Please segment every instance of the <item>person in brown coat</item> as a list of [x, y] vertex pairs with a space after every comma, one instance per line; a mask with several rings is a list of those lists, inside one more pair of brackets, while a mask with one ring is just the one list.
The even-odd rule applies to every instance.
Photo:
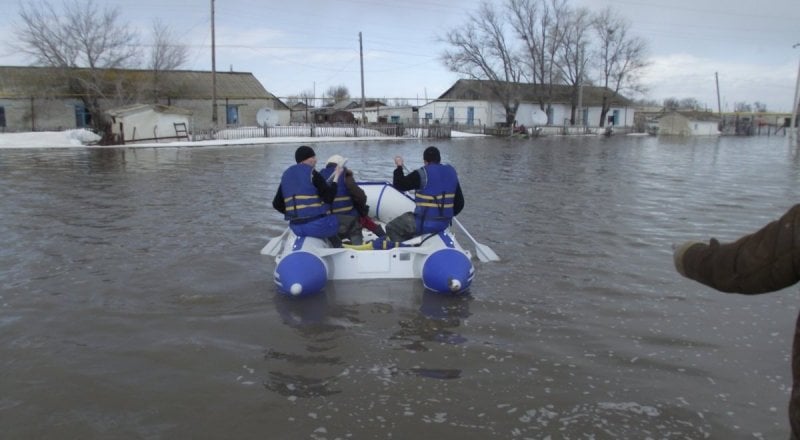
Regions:
[[362, 228], [367, 228], [379, 237], [385, 235], [382, 227], [374, 222], [369, 216], [369, 208], [366, 194], [357, 184], [352, 170], [345, 167], [346, 159], [340, 155], [336, 154], [328, 158], [324, 169], [319, 173], [328, 179], [338, 167], [342, 167], [344, 171], [337, 194], [331, 207], [338, 219], [339, 223], [338, 238], [343, 239], [349, 239], [351, 244], [360, 246], [363, 242]]
[[[800, 203], [790, 209], [779, 219], [769, 223], [756, 232], [746, 235], [731, 243], [723, 244], [712, 237], [708, 243], [696, 242], [688, 242], [676, 248], [673, 256], [676, 269], [681, 275], [723, 292], [752, 295], [776, 291], [790, 286], [800, 281]], [[793, 383], [789, 406], [789, 418], [792, 440], [800, 440], [800, 314], [798, 314], [792, 350], [792, 369]]]

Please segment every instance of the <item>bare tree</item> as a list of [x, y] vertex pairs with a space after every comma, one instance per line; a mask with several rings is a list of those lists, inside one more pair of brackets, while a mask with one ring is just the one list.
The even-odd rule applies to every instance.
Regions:
[[487, 81], [490, 92], [504, 106], [507, 124], [511, 126], [515, 120], [520, 101], [518, 84], [523, 74], [519, 57], [514, 54], [514, 48], [507, 40], [504, 20], [491, 3], [485, 1], [480, 4], [478, 12], [470, 15], [467, 24], [449, 30], [443, 40], [453, 48], [440, 55], [441, 61], [450, 71], [464, 75], [471, 79]]
[[[559, 71], [564, 82], [572, 87], [570, 124], [577, 124], [576, 111], [582, 111], [582, 95], [582, 88], [586, 83], [591, 84], [591, 80], [588, 76], [586, 71], [589, 57], [587, 56], [586, 47], [590, 44], [588, 28], [591, 21], [591, 12], [585, 7], [567, 11], [568, 18], [564, 28], [564, 39], [556, 58], [555, 64]], [[583, 118], [581, 114], [581, 123]]]
[[292, 106], [299, 103], [302, 103], [309, 107], [314, 107], [314, 96], [313, 91], [307, 89], [302, 91], [296, 95], [291, 95], [286, 98], [287, 105]]
[[552, 124], [552, 116], [551, 107], [555, 85], [562, 83], [561, 71], [558, 67], [557, 54], [562, 50], [569, 17], [569, 10], [566, 4], [566, 0], [508, 0], [507, 6], [511, 17], [511, 24], [519, 38], [524, 41], [526, 56], [525, 61], [529, 68], [534, 90], [541, 110], [545, 111], [548, 117], [548, 124]]
[[600, 73], [600, 83], [603, 87], [602, 104], [599, 126], [603, 127], [613, 99], [623, 90], [641, 91], [639, 76], [646, 65], [646, 44], [644, 40], [629, 34], [630, 24], [610, 8], [606, 8], [596, 15], [592, 25], [595, 35], [598, 39], [597, 57]]
[[313, 90], [306, 89], [306, 90], [301, 91], [299, 95], [299, 100], [303, 102], [305, 104], [310, 107], [314, 107], [315, 105], [315, 98]]
[[188, 49], [186, 45], [178, 44], [170, 28], [158, 19], [153, 21], [152, 34], [152, 44], [148, 68], [153, 72], [152, 97], [155, 103], [161, 95], [162, 83], [162, 72], [176, 69], [185, 63], [188, 58]]
[[679, 102], [681, 108], [691, 110], [702, 110], [703, 106], [700, 103], [696, 98], [682, 98]]
[[665, 98], [663, 101], [663, 105], [664, 109], [669, 110], [678, 110], [680, 107], [680, 102], [677, 98], [673, 97], [668, 97], [670, 98]]
[[152, 30], [152, 47], [150, 57], [150, 62], [148, 68], [155, 71], [173, 70], [185, 64], [188, 58], [188, 49], [186, 45], [177, 43], [177, 39], [173, 34], [170, 28], [158, 19], [154, 19]]
[[325, 93], [325, 97], [327, 102], [331, 105], [333, 105], [339, 102], [346, 101], [350, 99], [350, 95], [349, 91], [346, 86], [342, 85], [336, 86], [330, 86]]
[[119, 84], [126, 79], [106, 70], [127, 67], [137, 62], [139, 54], [137, 35], [125, 24], [119, 23], [119, 9], [106, 6], [102, 10], [91, 0], [74, 0], [63, 3], [63, 11], [57, 11], [48, 1], [20, 3], [19, 17], [21, 22], [16, 32], [19, 50], [33, 57], [35, 64], [55, 68], [69, 88], [71, 93], [79, 97], [90, 116], [92, 127], [107, 135], [109, 126], [104, 116], [100, 101], [107, 98], [120, 98], [120, 94], [127, 89]]

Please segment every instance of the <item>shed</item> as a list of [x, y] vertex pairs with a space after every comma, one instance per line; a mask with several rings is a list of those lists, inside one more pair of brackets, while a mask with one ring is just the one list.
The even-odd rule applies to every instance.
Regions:
[[720, 135], [719, 126], [720, 118], [709, 112], [683, 112], [671, 111], [658, 119], [658, 134], [663, 135], [697, 136], [716, 135]]
[[187, 131], [189, 127], [192, 114], [190, 110], [159, 104], [135, 104], [106, 111], [112, 122], [112, 133], [119, 144], [140, 141], [156, 141], [162, 139], [188, 138]]

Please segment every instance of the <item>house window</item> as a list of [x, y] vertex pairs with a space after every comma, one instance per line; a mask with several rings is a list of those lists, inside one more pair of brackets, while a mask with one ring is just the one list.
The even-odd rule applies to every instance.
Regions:
[[468, 126], [470, 126], [474, 125], [474, 107], [468, 107], [467, 110], [467, 120], [466, 122]]
[[228, 125], [235, 125], [239, 124], [239, 113], [237, 105], [226, 105], [226, 116]]
[[449, 124], [453, 124], [455, 122], [454, 109], [455, 111], [454, 107], [449, 107], [448, 110], [448, 120]]
[[395, 124], [399, 124], [400, 122], [400, 116], [391, 116], [390, 121], [391, 119], [391, 123]]
[[74, 104], [75, 120], [75, 124], [77, 128], [83, 128], [90, 127], [92, 123], [91, 113], [88, 110], [83, 104]]
[[425, 113], [425, 115], [424, 119], [429, 120], [433, 119], [433, 113]]
[[6, 121], [5, 114], [5, 110], [3, 106], [0, 106], [0, 128], [6, 128]]

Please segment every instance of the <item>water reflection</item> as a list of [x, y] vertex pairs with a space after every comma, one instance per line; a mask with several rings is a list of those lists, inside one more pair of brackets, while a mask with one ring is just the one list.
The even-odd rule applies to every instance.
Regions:
[[87, 167], [89, 173], [108, 173], [124, 171], [126, 162], [125, 159], [126, 153], [126, 149], [104, 148], [92, 149], [87, 150]]
[[450, 297], [426, 292], [422, 297], [422, 303], [417, 314], [398, 322], [399, 329], [392, 335], [391, 340], [400, 341], [403, 348], [412, 351], [420, 351], [424, 352], [430, 350], [426, 343], [433, 342], [439, 344], [447, 344], [456, 345], [464, 343], [468, 340], [456, 330], [470, 314], [469, 305], [472, 297], [466, 296]]

